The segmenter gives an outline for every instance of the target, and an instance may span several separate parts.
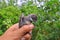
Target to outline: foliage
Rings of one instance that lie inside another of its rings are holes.
[[[34,3],[30,1],[27,3],[22,5],[21,7],[13,6],[13,4],[10,5],[6,7],[0,9],[0,33],[1,35],[12,25],[18,22],[19,21],[19,17],[21,13],[24,13],[25,15],[32,14],[36,14],[38,18],[37,22],[35,24],[34,22],[35,28],[33,30],[32,40],[60,40],[60,2],[57,0],[52,0],[54,1],[51,0],[49,1],[45,1],[43,6],[40,7],[36,7],[38,6],[31,4]]]
[[[13,24],[18,22],[18,19],[21,12],[17,7],[11,6],[9,6],[5,8],[0,10],[0,31],[1,29],[3,33],[8,27],[9,29],[9,25],[10,26]],[[14,22],[14,20],[15,20],[15,21]]]

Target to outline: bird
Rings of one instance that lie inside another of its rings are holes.
[[[36,22],[37,20],[37,16],[34,14],[30,14],[27,16],[26,16],[22,13],[21,17],[20,15],[19,24],[19,28],[23,26],[23,25],[27,25],[33,23],[31,22]]]
[[[23,12],[19,19],[19,28],[23,27],[24,25],[28,25],[32,23],[32,22],[36,22],[37,20],[37,16],[34,14],[29,14],[28,16],[24,16]],[[28,34],[32,35],[32,31],[30,32],[25,33],[25,34],[29,33]],[[25,38],[22,38],[22,40],[25,40]]]

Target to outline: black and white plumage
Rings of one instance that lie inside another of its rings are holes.
[[[33,22],[36,22],[37,20],[37,16],[35,14],[31,14],[27,16],[23,16],[25,15],[23,13],[20,17],[19,24],[19,28],[23,26],[23,25],[27,25]]]

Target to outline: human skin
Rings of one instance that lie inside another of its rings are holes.
[[[18,23],[17,23],[13,25],[1,36],[0,35],[0,40],[22,40],[22,39],[25,40],[30,40],[31,39],[31,35],[26,32],[31,32],[31,31],[34,27],[34,25],[32,24],[22,26],[24,27],[19,28]],[[27,33],[27,34],[26,35],[26,33]],[[23,38],[24,38],[25,39],[23,39]]]

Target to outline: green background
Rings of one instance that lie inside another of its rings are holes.
[[[17,4],[15,5],[13,5],[14,1],[12,0],[10,0],[9,5],[8,3],[8,7],[6,4],[4,0],[2,1],[4,2],[0,2],[0,35],[1,35],[12,25],[18,22],[19,22],[19,18],[22,13],[24,13],[24,15],[32,14],[36,14],[38,18],[37,22],[35,24],[34,22],[35,28],[33,29],[32,40],[60,40],[60,1],[58,0],[49,0],[51,1],[45,0],[46,1],[40,0],[37,1],[41,2],[43,1],[44,2],[44,5],[42,5],[39,7],[38,8],[36,4],[32,4],[34,3],[32,1],[28,1],[27,3],[22,4],[22,6],[17,6]]]

